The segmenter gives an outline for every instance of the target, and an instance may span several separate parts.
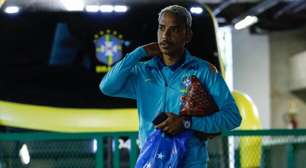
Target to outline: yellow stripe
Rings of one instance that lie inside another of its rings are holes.
[[[6,0],[0,0],[0,7],[3,5]]]
[[[218,36],[217,31],[218,27],[218,23],[216,18],[213,14],[211,10],[207,5],[203,4],[203,5],[206,9],[207,10],[209,15],[212,20],[213,24],[216,41],[215,41],[217,45],[217,51],[219,60],[220,70],[223,78],[225,79],[225,72],[224,61],[222,60],[221,51],[220,53],[220,48],[219,44],[220,45],[218,41],[218,37],[216,36]]]
[[[106,132],[129,131],[138,131],[138,122],[137,109],[90,109],[68,108],[62,108],[43,106],[32,105],[0,101],[0,125],[20,128],[40,130],[48,131],[69,132]]]
[[[111,66],[113,61],[113,59],[111,58],[113,58],[112,54],[108,55],[107,56],[107,61],[108,59],[107,63],[108,61],[108,66]]]

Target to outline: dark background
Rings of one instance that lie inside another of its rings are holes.
[[[95,66],[99,64],[95,56],[94,35],[100,31],[108,29],[117,31],[122,34],[124,39],[130,42],[130,45],[123,47],[124,54],[131,51],[136,47],[156,40],[156,32],[158,23],[157,19],[158,13],[162,8],[170,4],[162,4],[140,5],[135,4],[130,6],[128,12],[123,14],[113,13],[109,14],[101,13],[71,12],[33,11],[24,11],[15,15],[0,14],[0,49],[1,53],[0,70],[0,99],[8,101],[41,105],[46,105],[63,107],[106,108],[135,107],[135,101],[126,99],[108,97],[102,94],[99,90],[99,83],[104,74],[99,74],[95,72]],[[214,30],[211,19],[205,10],[202,15],[197,16],[193,16],[193,25],[194,37],[191,43],[188,47],[191,53],[202,58],[210,61],[218,67],[218,58],[214,56],[217,50],[216,46]],[[71,36],[61,46],[68,48],[74,48],[77,52],[72,56],[73,60],[68,63],[62,64],[50,64],[51,55],[57,23],[65,23],[68,27]],[[193,3],[180,3],[189,9]],[[87,62],[85,67],[85,59]]]

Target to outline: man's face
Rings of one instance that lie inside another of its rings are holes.
[[[160,18],[159,21],[159,25],[157,34],[158,36],[158,43],[162,53],[171,56],[176,56],[178,52],[179,51],[183,51],[186,43],[190,40],[191,36],[191,31],[186,29],[188,28],[187,27],[185,23],[179,18],[173,14],[169,12],[165,12]]]

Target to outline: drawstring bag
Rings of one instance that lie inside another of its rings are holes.
[[[160,130],[161,129],[156,129],[148,138],[141,150],[141,152],[136,163],[135,168],[181,168],[183,164],[182,162],[184,159],[184,155],[187,148],[187,143],[188,139],[192,136],[192,131],[187,130],[180,133],[174,136],[167,135]]]

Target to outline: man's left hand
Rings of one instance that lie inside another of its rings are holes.
[[[174,135],[181,132],[184,128],[183,123],[183,118],[173,113],[166,112],[167,117],[168,116],[166,120],[157,125],[156,128],[158,128],[162,130],[164,132],[171,135]]]

